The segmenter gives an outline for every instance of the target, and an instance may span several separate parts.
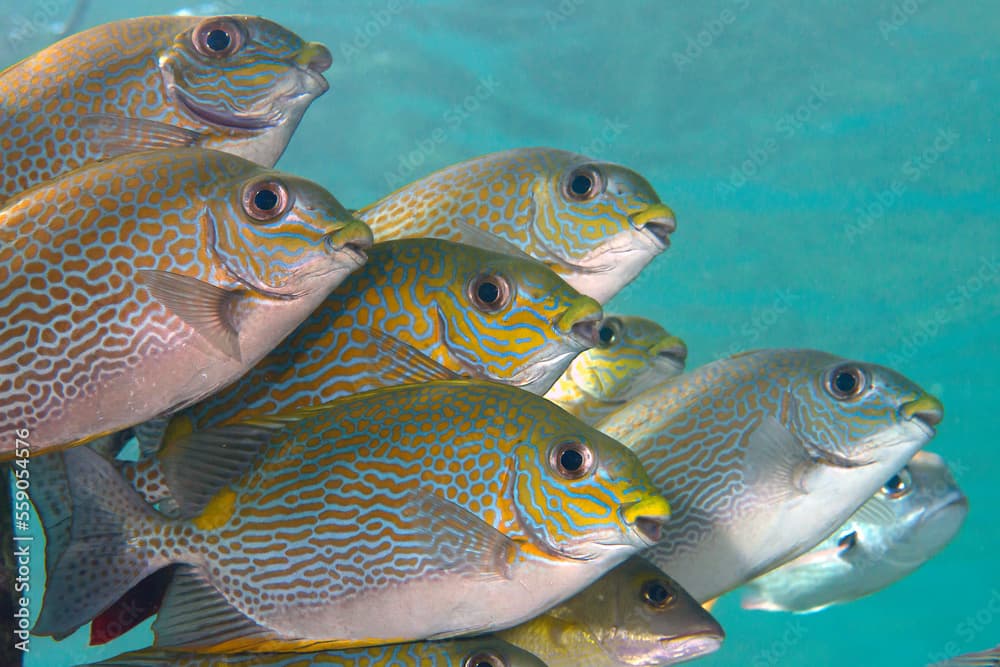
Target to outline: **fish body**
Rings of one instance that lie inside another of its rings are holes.
[[[918,453],[835,532],[807,553],[756,579],[745,587],[741,602],[744,608],[772,611],[810,612],[862,597],[880,590],[911,573],[943,549],[959,530],[968,511],[968,501],[956,483],[943,459],[936,454],[922,451]]]
[[[674,215],[643,177],[624,166],[596,161],[582,155],[550,148],[522,148],[482,156],[443,169],[400,189],[357,212],[360,218],[370,225],[378,242],[393,238],[430,236],[477,244],[469,235],[470,228],[493,235],[515,248],[549,265],[577,290],[604,303],[631,281],[654,257],[666,249],[675,226]]]
[[[368,265],[345,280],[310,317],[238,382],[174,417],[188,431],[326,403],[348,394],[398,384],[409,377],[397,358],[380,361],[381,350],[368,332],[377,330],[415,349],[453,374],[502,382],[540,394],[545,392],[577,354],[594,344],[602,307],[578,293],[540,263],[438,239],[405,239],[376,244],[370,252]],[[497,298],[484,302],[477,293],[485,290]]]
[[[71,540],[53,568],[35,633],[63,637],[88,622],[146,576],[168,565],[178,565],[154,626],[157,645],[206,652],[309,651],[486,632],[523,622],[574,594],[615,565],[656,541],[670,508],[653,487],[635,456],[627,449],[530,392],[490,382],[456,380],[400,386],[352,396],[304,414],[213,429],[173,443],[159,458],[182,518],[167,519],[150,508],[104,459],[85,446],[64,452],[73,510]],[[96,575],[81,571],[98,552],[109,566]]]
[[[294,329],[349,273],[363,264],[372,234],[320,186],[214,150],[172,149],[130,154],[85,167],[23,193],[0,210],[0,312],[6,324],[0,343],[0,428],[29,430],[32,452],[77,444],[181,408],[236,379]],[[14,441],[0,445],[0,456],[13,456]]]
[[[684,342],[666,331],[662,326],[646,318],[608,314],[598,331],[598,344],[593,348],[580,353],[565,372],[544,396],[587,423],[594,424],[642,392],[683,372],[687,353]]]
[[[645,555],[679,582],[696,599],[704,603],[809,550],[842,523],[932,438],[943,411],[939,401],[893,370],[812,350],[760,350],[722,359],[648,390],[598,424],[599,429],[633,449],[675,508],[675,517],[665,529],[666,539]]]
[[[58,175],[126,148],[189,145],[229,152],[266,166],[274,166],[309,104],[329,87],[322,75],[332,59],[325,46],[304,40],[276,23],[257,17],[235,16],[206,17],[160,16],[136,18],[104,24],[64,39],[4,70],[0,77],[0,197],[9,197]]]
[[[549,667],[656,667],[684,662],[713,652],[721,646],[725,634],[718,622],[665,573],[641,557],[632,557],[572,598],[524,624],[499,632],[497,636],[536,655]]]
[[[547,667],[537,657],[523,650],[492,637],[478,637],[469,639],[428,642],[416,642],[352,649],[333,650],[310,653],[286,653],[223,655],[188,654],[150,649],[127,653],[86,667],[308,667],[320,665],[332,667]]]

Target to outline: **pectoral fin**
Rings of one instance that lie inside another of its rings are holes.
[[[81,117],[79,123],[85,138],[92,149],[108,157],[146,150],[194,146],[202,140],[203,134],[194,131],[155,121],[112,114],[89,114]]]

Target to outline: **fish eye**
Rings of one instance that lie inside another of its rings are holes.
[[[462,667],[507,667],[507,661],[500,654],[490,651],[482,651],[468,656],[464,662]]]
[[[591,449],[582,442],[575,440],[569,440],[560,443],[551,450],[550,457],[550,465],[559,475],[566,479],[578,479],[587,475],[593,469],[595,460]]]
[[[604,191],[604,180],[599,170],[590,164],[575,169],[569,173],[564,185],[564,193],[570,199],[577,201],[589,201]]]
[[[598,347],[608,347],[617,342],[620,338],[622,327],[622,323],[618,318],[610,317],[603,321],[598,331]]]
[[[842,552],[846,552],[857,546],[857,533],[853,531],[843,536],[838,540],[838,547]]]
[[[669,583],[662,580],[651,580],[644,583],[641,589],[641,595],[644,603],[656,609],[663,609],[674,603],[675,595]]]
[[[857,397],[867,389],[866,375],[859,367],[852,365],[837,366],[829,375],[826,384],[826,389],[835,399],[844,400]]]
[[[272,180],[253,182],[245,188],[243,196],[243,206],[246,213],[255,220],[265,222],[273,220],[283,215],[291,207],[292,199],[287,189],[282,183]]]
[[[912,477],[907,467],[904,467],[900,472],[893,476],[882,486],[880,492],[892,499],[896,499],[907,495],[912,489]]]
[[[192,35],[193,44],[197,51],[203,55],[215,57],[222,57],[232,55],[241,48],[244,40],[242,31],[235,22],[229,19],[209,19],[195,28]]]
[[[510,302],[512,292],[509,281],[504,277],[496,274],[481,274],[472,279],[468,285],[468,295],[473,304],[478,310],[488,313],[495,313],[505,308]]]

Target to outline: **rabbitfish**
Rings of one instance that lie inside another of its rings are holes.
[[[675,517],[665,529],[666,540],[645,554],[703,603],[807,551],[834,530],[932,438],[943,411],[939,401],[906,378],[889,369],[812,350],[773,349],[750,352],[715,362],[644,392],[598,424],[598,428],[632,448],[675,508]]]
[[[817,611],[831,605],[846,602],[876,592],[913,572],[944,548],[958,532],[968,512],[968,502],[941,457],[922,450],[835,532],[807,553],[756,579],[745,588],[742,598],[742,606],[749,609],[798,612]]]
[[[187,654],[150,649],[123,654],[105,661],[84,667],[311,667],[321,665],[333,667],[546,667],[542,661],[528,652],[492,637],[478,637],[468,639],[428,642],[416,642],[363,648],[335,650],[307,653],[283,653],[228,655]]]
[[[358,211],[358,215],[370,225],[378,242],[392,238],[432,236],[478,245],[476,235],[470,233],[470,227],[500,238],[521,251],[549,265],[577,290],[605,304],[668,246],[675,224],[674,215],[644,178],[628,168],[565,151],[548,148],[521,148],[478,157],[433,173]]]
[[[371,233],[322,188],[306,180],[272,171],[230,154],[196,149],[172,149],[124,155],[76,170],[26,192],[0,207],[0,315],[6,324],[0,342],[0,430],[28,430],[32,452],[72,445],[143,422],[202,398],[239,377],[299,324],[347,275],[365,261],[364,249],[371,245]],[[0,457],[13,455],[14,439],[3,439]]]
[[[155,16],[116,21],[73,35],[17,63],[0,74],[0,200],[108,154],[130,150],[175,146],[196,146],[226,151],[270,167],[277,161],[309,104],[329,88],[322,74],[331,64],[331,53],[321,44],[306,41],[277,24],[262,18],[241,16],[198,17],[186,16]]]
[[[718,622],[675,582],[658,568],[641,557],[633,557],[572,598],[524,624],[499,632],[498,636],[537,655],[549,667],[656,667],[684,662],[713,652],[721,646],[725,634]]]
[[[523,622],[580,591],[623,560],[657,541],[670,511],[632,452],[538,396],[516,388],[486,381],[455,380],[406,385],[362,393],[301,413],[210,429],[172,442],[159,458],[182,517],[170,520],[149,507],[104,458],[84,446],[64,452],[73,511],[69,542],[52,569],[35,634],[64,637],[95,617],[146,576],[171,564],[178,565],[155,624],[156,645],[205,652],[319,650],[486,632]],[[94,557],[105,565],[91,568]]]
[[[544,396],[589,424],[594,424],[646,389],[678,375],[684,371],[687,349],[682,340],[670,334],[657,323],[641,317],[608,315],[599,328],[597,346],[576,356],[566,371]]]

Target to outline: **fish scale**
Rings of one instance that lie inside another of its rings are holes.
[[[485,631],[523,621],[572,594],[639,549],[652,543],[669,510],[630,451],[533,394],[491,382],[456,380],[402,386],[351,396],[324,407],[255,424],[237,424],[172,443],[162,457],[165,476],[187,519],[166,519],[149,508],[103,459],[85,447],[64,454],[73,504],[72,540],[54,567],[36,632],[61,637],[92,618],[151,572],[173,563],[181,563],[154,628],[160,645],[220,652],[319,649]],[[568,443],[594,460],[578,478],[557,473],[551,451]],[[93,549],[108,555],[107,581],[79,576]]]
[[[643,391],[683,372],[687,351],[684,343],[655,322],[641,317],[608,314],[602,324],[598,336],[601,341],[598,345],[578,355],[559,379],[544,396],[589,424],[594,424]]]
[[[370,232],[316,184],[268,170],[230,154],[194,149],[175,149],[131,154],[93,164],[21,194],[0,211],[0,282],[8,286],[0,298],[0,316],[12,324],[0,345],[0,389],[4,397],[0,423],[6,429],[29,429],[35,451],[75,444],[179,408],[235,379],[299,323],[324,296],[365,259],[355,251],[370,244]],[[243,208],[243,193],[251,184],[281,181],[299,198],[278,218],[265,222],[249,219]],[[11,454],[11,443],[0,450],[0,457]],[[231,332],[232,338],[217,332],[218,326]],[[198,307],[198,298],[216,300]]]
[[[667,247],[668,237],[675,227],[673,212],[660,201],[655,191],[643,177],[628,168],[552,148],[523,148],[486,155],[442,169],[399,190],[357,212],[360,218],[370,225],[378,241],[409,237],[439,237],[478,245],[468,227],[479,229],[504,240],[517,250],[547,264],[577,290],[604,303],[631,281],[646,264]],[[596,183],[592,196],[576,201],[567,194],[567,178],[583,172],[592,175]]]
[[[708,600],[805,551],[835,529],[894,472],[934,435],[933,425],[941,418],[941,404],[917,385],[888,368],[855,362],[813,350],[761,350],[723,359],[647,390],[597,424],[598,428],[635,450],[654,481],[671,487],[668,497],[675,508],[675,517],[666,528],[667,539],[646,554],[700,601]],[[856,369],[866,378],[862,395],[837,400],[827,387],[837,369]]]
[[[129,144],[133,149],[175,145],[192,145],[226,151],[271,167],[277,161],[307,106],[328,87],[321,75],[330,54],[321,44],[308,43],[281,26],[261,18],[225,17],[245,37],[243,46],[229,57],[204,57],[193,48],[192,35],[208,18],[185,16],[162,16],[131,19],[105,24],[71,36],[0,72],[0,197],[9,197],[58,175],[108,155],[112,144]],[[251,118],[261,119],[258,127],[239,127]],[[220,110],[208,120],[200,109]],[[231,115],[231,126],[224,123],[225,112]]]
[[[322,404],[349,394],[419,379],[473,376],[519,386],[537,393],[545,392],[575,356],[593,342],[588,323],[596,325],[602,313],[598,303],[577,293],[549,269],[536,262],[437,239],[406,239],[375,244],[366,266],[345,280],[299,327],[236,383],[178,413],[167,427],[169,433],[183,433],[253,417]],[[495,312],[475,306],[469,285],[481,275],[510,284],[510,304]],[[123,463],[123,471],[152,503],[162,499],[164,491],[148,461]],[[138,435],[144,452],[154,452],[160,443],[147,433]],[[413,349],[386,347],[384,334]],[[424,370],[413,366],[420,363],[412,349],[430,359]]]

